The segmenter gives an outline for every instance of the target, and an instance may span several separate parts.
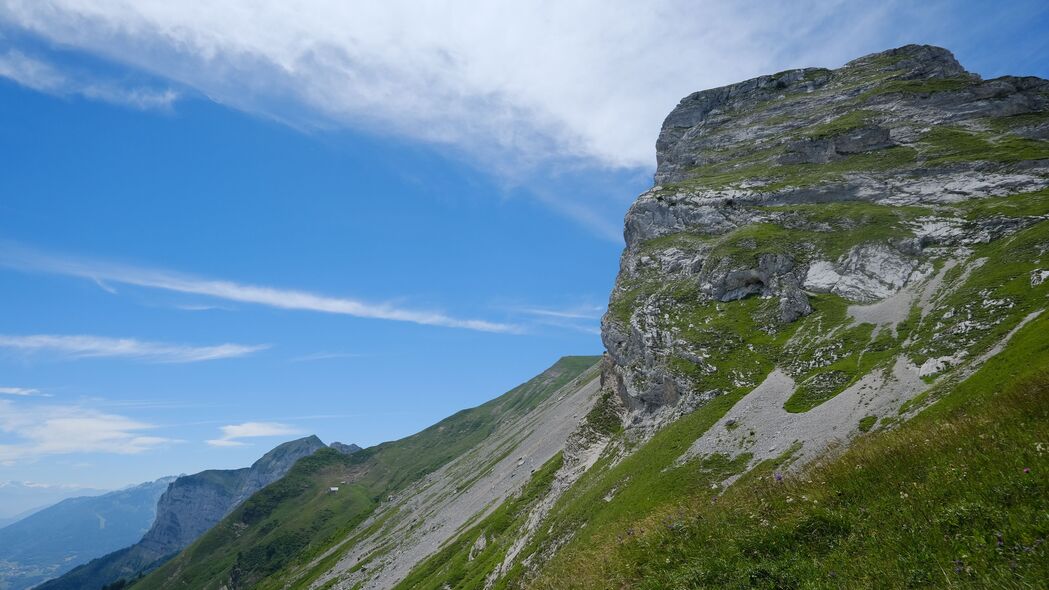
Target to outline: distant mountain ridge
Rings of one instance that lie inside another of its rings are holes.
[[[42,484],[22,481],[0,481],[0,528],[7,526],[24,518],[37,511],[41,510],[68,498],[94,496],[101,495],[113,490],[94,489]]]
[[[70,498],[38,511],[0,530],[0,588],[7,590],[24,590],[67,571],[94,558],[138,540],[154,521],[158,499],[176,477],[166,477],[154,481],[101,495]]]
[[[63,589],[74,590],[96,589],[122,579],[130,579],[149,571],[191,543],[251,495],[280,478],[299,460],[326,446],[316,435],[281,444],[266,454],[249,467],[233,470],[208,470],[192,475],[181,476],[174,480],[160,498],[156,506],[156,517],[151,527],[137,543],[106,555],[74,569],[61,577],[43,584],[38,588],[49,590]]]

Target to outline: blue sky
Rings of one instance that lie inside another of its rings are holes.
[[[970,69],[988,77],[1009,73],[1049,76],[1049,11],[1040,2],[970,3],[661,3],[437,4],[315,2],[292,14],[278,2],[232,3],[210,10],[185,3],[54,0],[50,2],[0,1],[0,285],[0,479],[108,489],[176,473],[247,465],[270,447],[301,434],[368,445],[410,434],[461,408],[482,402],[529,378],[565,354],[599,354],[598,320],[617,271],[622,217],[634,197],[650,185],[658,125],[680,97],[692,91],[792,67],[838,65],[859,55],[914,41],[946,45]]]

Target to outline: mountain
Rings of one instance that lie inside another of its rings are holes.
[[[155,518],[145,534],[131,539],[131,544],[76,568],[62,576],[38,586],[43,589],[96,589],[122,579],[131,579],[152,569],[191,543],[251,495],[280,478],[300,459],[326,447],[315,435],[279,445],[255,462],[251,467],[234,470],[208,470],[193,475],[181,476],[171,482],[155,504]]]
[[[39,510],[47,507],[67,498],[101,495],[108,491],[102,490],[14,481],[1,481],[0,486],[0,526],[6,526]]]
[[[1049,80],[1008,76],[985,81],[967,71],[943,48],[911,45],[859,58],[840,68],[791,70],[689,95],[666,118],[657,142],[655,183],[625,214],[625,252],[602,326],[605,357],[578,359],[567,381],[545,374],[492,402],[453,416],[412,437],[347,455],[327,449],[298,464],[284,479],[255,495],[187,549],[132,587],[136,589],[609,588],[1040,588],[1049,577],[1048,477],[1049,308]]]
[[[89,560],[137,541],[153,522],[158,499],[175,478],[170,477],[98,496],[70,498],[44,509],[0,530],[0,588],[7,590],[22,590],[59,575]]]
[[[0,529],[23,519],[48,506],[42,506],[40,507],[35,507],[20,513],[15,514],[7,517],[0,517]]]

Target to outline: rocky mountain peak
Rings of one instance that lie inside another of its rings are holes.
[[[336,441],[329,444],[329,447],[344,454],[353,454],[363,449],[355,443],[346,444],[341,442]]]
[[[901,79],[915,79],[948,78],[974,76],[963,67],[949,50],[937,46],[912,44],[884,51],[870,54],[845,63],[845,68],[856,70],[868,70],[898,73]]]
[[[929,277],[934,267],[945,262],[943,249],[993,241],[1038,222],[1037,216],[972,215],[973,201],[1032,193],[1049,188],[1049,80],[1008,76],[986,81],[966,71],[948,50],[926,45],[909,45],[859,58],[838,69],[807,68],[786,71],[687,95],[666,118],[657,142],[656,186],[640,196],[625,216],[626,248],[601,334],[609,355],[605,379],[630,408],[654,411],[692,397],[707,398],[748,382],[745,369],[726,382],[727,368],[745,355],[735,348],[748,338],[726,336],[746,324],[770,335],[815,312],[815,296],[833,295],[833,305],[878,303]],[[714,329],[729,315],[760,306],[761,314],[734,318],[729,325]],[[735,303],[754,298],[768,304]]]

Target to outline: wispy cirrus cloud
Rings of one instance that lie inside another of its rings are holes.
[[[279,308],[345,315],[366,318],[407,322],[425,325],[458,328],[487,332],[514,333],[521,331],[517,325],[474,319],[458,318],[439,312],[410,309],[386,303],[369,303],[350,298],[329,296],[298,290],[246,284],[230,281],[202,278],[170,271],[115,264],[102,261],[52,256],[13,244],[6,244],[0,252],[0,266],[26,271],[51,273],[110,283],[116,283],[210,297],[240,303],[247,303]]]
[[[580,305],[575,307],[558,308],[527,306],[515,307],[511,308],[512,312],[532,317],[532,321],[539,324],[595,335],[600,335],[599,321],[605,310],[605,306],[599,305]]]
[[[91,408],[74,405],[36,405],[28,406],[8,400],[0,400],[0,431],[15,442],[0,444],[0,464],[11,464],[24,460],[31,460],[51,455],[91,453],[136,454],[178,441],[173,439],[151,435],[154,425],[116,414],[101,412]]]
[[[51,394],[44,393],[39,390],[34,388],[14,387],[0,387],[0,395],[7,395],[25,397],[32,397],[36,396],[45,397],[51,397]]]
[[[18,50],[11,49],[0,54],[0,77],[7,78],[21,85],[37,91],[59,96],[79,96],[90,99],[129,107],[141,110],[168,110],[179,97],[178,93],[171,89],[155,89],[143,87],[129,87],[110,81],[103,80],[66,71],[45,60],[30,56]]]
[[[302,433],[297,429],[288,425],[276,422],[246,422],[238,424],[227,425],[220,427],[221,437],[205,441],[208,445],[219,447],[229,447],[242,446],[249,444],[240,439],[251,438],[296,435]]]
[[[535,316],[565,319],[598,319],[604,314],[605,306],[589,305],[566,308],[521,307],[514,309],[521,313]]]
[[[0,335],[0,348],[26,354],[47,353],[73,358],[128,358],[160,363],[187,363],[241,357],[266,349],[269,345],[245,345],[229,343],[211,346],[194,346],[144,341],[131,338],[115,338],[86,335],[55,335],[49,334],[27,335]]]

